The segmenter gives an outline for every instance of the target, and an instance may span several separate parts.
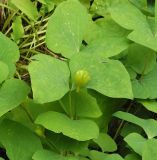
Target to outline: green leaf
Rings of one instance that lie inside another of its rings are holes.
[[[130,30],[136,30],[143,29],[144,26],[149,27],[147,23],[146,18],[141,12],[140,10],[133,5],[128,1],[123,0],[119,0],[121,1],[118,1],[112,4],[110,8],[109,9],[109,10],[114,21],[123,27]]]
[[[137,73],[131,68],[126,66],[126,68],[130,76],[131,81],[132,80],[136,79],[137,75]]]
[[[47,1],[45,0],[38,0],[40,3],[45,4],[46,4]]]
[[[139,8],[142,9],[146,9],[147,7],[147,0],[130,0],[130,2],[131,2]]]
[[[102,113],[97,103],[96,99],[84,90],[82,90],[78,92],[75,91],[71,92],[71,103],[73,104],[71,104],[76,112],[76,115],[80,117],[99,118],[97,117],[99,117],[103,114]],[[64,105],[65,105],[68,110],[70,104],[69,103],[69,94],[67,94],[62,100]]]
[[[90,9],[90,11],[93,13],[97,13],[95,14],[101,15],[105,17],[106,16],[108,12],[109,2],[111,0],[94,0]]]
[[[15,64],[18,60],[20,56],[18,46],[3,34],[0,31],[0,52],[1,50],[0,55],[0,61],[1,61],[7,64],[9,69],[9,77],[12,77],[15,72]]]
[[[139,134],[135,133],[133,133],[129,134],[126,138],[125,136],[125,139],[124,139],[133,150],[140,155],[142,155],[143,149],[145,144],[147,140]]]
[[[20,39],[21,38],[24,36],[24,30],[21,18],[21,16],[17,16],[12,24],[13,34],[12,32],[12,37],[15,42],[18,42]]]
[[[93,89],[102,94],[110,97],[117,98],[132,98],[132,89],[129,75],[125,68],[120,61],[116,60],[107,60],[109,59],[104,60],[100,59],[97,55],[91,55],[88,53],[89,54],[80,53],[79,55],[73,56],[73,57],[70,62],[70,69],[73,80],[77,71],[82,69],[88,71],[89,75],[90,75],[91,79],[87,85],[87,88]],[[90,58],[90,62],[89,60]],[[79,65],[78,63],[79,61]]]
[[[36,152],[33,156],[33,160],[80,160],[76,157],[71,157],[69,156],[65,157],[61,155],[55,153],[47,150],[40,150]]]
[[[125,160],[140,160],[140,156],[139,158],[136,154],[128,154],[125,158]]]
[[[32,0],[19,0],[21,1],[17,0],[11,0],[11,3],[17,7],[19,9],[31,19],[31,20],[36,21],[38,17],[38,13],[37,9],[33,3],[33,2],[30,1]]]
[[[82,153],[80,152],[84,152],[88,147],[88,141],[78,141],[76,140],[63,135],[64,134],[53,133],[49,131],[47,134],[47,138],[48,138],[50,143],[53,143],[60,152],[68,151],[71,152],[75,153],[76,155]]]
[[[157,35],[157,2],[155,0],[155,35]]]
[[[9,71],[8,66],[4,63],[1,61],[0,62],[0,84],[8,77]]]
[[[148,72],[152,71],[156,64],[156,53],[152,50],[143,46],[136,44],[132,44],[128,49],[128,53],[126,62],[125,63],[125,64],[133,69],[136,73],[144,75],[150,73]]]
[[[22,103],[26,98],[28,94],[30,89],[29,88],[23,81],[15,79],[11,79],[6,81],[5,82],[0,89],[0,117],[4,114],[13,109]]]
[[[117,150],[117,146],[115,142],[108,134],[104,133],[100,133],[98,138],[93,140],[93,141],[99,145],[103,152],[113,152]]]
[[[38,124],[42,125],[47,129],[52,131],[56,133],[63,133],[64,135],[77,140],[80,141],[84,141],[89,140],[95,138],[97,138],[99,134],[99,129],[97,125],[93,121],[89,120],[82,119],[80,120],[73,120],[68,117],[65,115],[61,113],[50,111],[39,115],[36,120],[35,122]]]
[[[30,160],[34,153],[35,152],[38,150],[42,149],[42,146],[39,138],[36,137],[29,129],[25,127],[20,124],[13,121],[7,120],[5,120],[1,123],[0,128],[0,141],[5,148],[8,156],[10,160],[19,160],[19,156],[20,158],[20,160]]]
[[[157,129],[156,131],[157,125],[157,121],[153,119],[143,119],[135,116],[135,115],[125,112],[119,111],[115,113],[114,114],[115,118],[116,117],[124,120],[135,124],[143,128],[143,129],[147,135],[149,139],[153,138],[153,137],[157,136]]]
[[[94,22],[92,20],[88,29],[88,31],[85,36],[85,41],[89,44],[81,51],[83,52],[87,52],[91,54],[95,54],[100,55],[106,58],[114,56],[118,54],[129,47],[130,43],[130,41],[125,37],[128,35],[128,31],[123,28],[117,24],[112,20],[110,16],[105,16],[105,18],[98,19],[98,20]]]
[[[142,156],[142,160],[156,160],[157,154],[156,150],[157,152],[157,140],[155,139],[151,139],[147,141],[144,147],[144,148]]]
[[[148,110],[152,112],[157,113],[157,104],[156,100],[150,100],[152,101],[144,100],[140,100],[139,102]]]
[[[135,31],[128,35],[128,39],[129,39],[137,43],[145,46],[155,51],[157,51],[157,45],[156,47],[157,39],[152,32],[150,28],[146,27],[143,27],[140,31],[140,29],[137,31]]]
[[[128,39],[129,39],[137,43],[145,46],[156,51],[157,51],[157,45],[156,47],[157,39],[155,33],[153,33],[146,19],[146,16],[141,13],[140,10],[133,5],[127,1],[124,1],[120,3],[119,2],[115,3],[110,9],[110,12],[112,17],[118,24],[127,29],[132,30],[134,31],[128,35]]]
[[[132,81],[132,84],[134,96],[135,98],[148,99],[146,98],[152,99],[157,98],[157,87],[156,83],[157,79],[157,64],[156,64],[153,70],[147,74],[146,75],[142,75],[138,80],[136,79]]]
[[[90,0],[78,0],[86,7],[87,7],[88,10],[90,7]]]
[[[53,52],[60,53],[64,56],[70,59],[72,55],[77,53],[80,51],[80,47],[82,43],[83,38],[87,28],[89,19],[86,9],[76,0],[67,0],[59,5],[56,9],[54,13],[51,17],[48,23],[46,38],[46,43],[49,49],[51,49]]]
[[[115,37],[116,38],[110,38],[104,37],[100,39],[96,39],[96,40],[91,42],[88,46],[83,49],[85,50],[82,50],[82,52],[89,53],[101,56],[105,58],[111,57],[116,55],[118,54],[129,47],[130,44],[129,41],[123,38],[119,38]]]
[[[89,157],[93,160],[123,160],[123,159],[120,155],[116,154],[104,154],[103,152],[93,151],[95,150],[91,151],[90,152],[90,156]]]
[[[58,112],[64,112],[64,111],[61,107],[58,101],[47,103],[42,104],[36,103],[35,102],[33,99],[27,99],[27,100],[24,104],[24,105],[31,113],[35,120],[39,114],[52,110]]]
[[[89,152],[89,156],[91,160],[98,160],[99,159],[104,160],[106,156],[106,154],[102,152],[94,151],[96,150],[92,150]]]
[[[46,55],[45,55],[40,54],[33,57],[34,61],[30,63],[29,67],[28,68],[30,74],[32,86],[34,100],[39,103],[45,103],[55,101],[60,99],[68,92],[69,88],[69,75],[70,77],[69,69],[66,63],[62,61],[51,57]]]

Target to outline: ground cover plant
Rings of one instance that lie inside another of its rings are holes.
[[[157,2],[149,0],[46,0],[0,0],[0,115],[0,160],[101,160],[157,160],[157,100],[157,64],[156,60],[157,44]]]

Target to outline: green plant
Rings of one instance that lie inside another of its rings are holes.
[[[157,104],[156,100],[157,96],[157,68],[156,55],[157,47],[156,43],[157,23],[157,3],[150,3],[145,0],[60,0],[36,0],[32,1],[28,0],[11,0],[0,2],[1,21],[0,46],[0,146],[1,150],[6,151],[6,155],[0,153],[0,157],[7,158],[11,160],[103,160],[156,160],[157,132],[156,110]]]

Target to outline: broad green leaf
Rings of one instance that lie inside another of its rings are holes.
[[[48,3],[52,1],[57,5],[61,4],[59,3],[66,1],[64,0],[46,0],[47,4]]]
[[[132,84],[134,96],[135,98],[148,99],[146,98],[152,99],[157,98],[157,87],[156,83],[157,79],[157,64],[156,64],[153,70],[147,74],[146,75],[142,75],[138,80],[136,79],[132,81]]]
[[[154,8],[150,6],[149,7],[149,2],[150,2],[152,1],[148,1],[148,6],[147,4],[147,0],[128,0],[139,9],[146,15],[151,16],[149,15],[153,16],[152,15],[154,16]]]
[[[111,7],[110,10],[111,15],[114,20],[120,25],[127,29],[132,30],[134,30],[128,36],[129,39],[139,44],[143,45],[156,51],[157,51],[157,45],[156,47],[157,39],[155,35],[154,37],[154,34],[151,29],[146,19],[146,16],[141,13],[140,10],[133,5],[127,1],[124,1],[120,3],[118,2]]]
[[[143,27],[149,27],[147,23],[146,18],[138,8],[137,8],[128,1],[126,0],[122,0],[119,2],[118,0],[117,3],[112,4],[110,8],[109,9],[109,10],[111,14],[111,16],[114,20],[116,22],[123,27],[130,30],[136,30],[143,29]]]
[[[90,0],[78,0],[86,7],[87,7],[88,10],[90,7]]]
[[[137,73],[131,68],[127,66],[126,67],[126,68],[130,76],[131,81],[132,80],[136,79],[137,75]]]
[[[0,128],[0,141],[5,148],[8,156],[10,160],[19,160],[19,156],[20,158],[20,160],[30,160],[34,153],[35,152],[38,150],[42,149],[42,146],[39,138],[35,136],[33,132],[32,132],[27,128],[16,122],[8,120],[5,120],[1,123]]]
[[[54,52],[59,53],[61,53],[64,57],[71,58],[72,55],[77,53],[80,51],[80,47],[82,43],[83,38],[87,28],[89,19],[86,9],[76,0],[67,0],[59,5],[56,9],[54,13],[50,18],[47,29],[46,38],[46,43],[49,49],[50,49]]]
[[[42,104],[36,103],[35,102],[33,99],[27,99],[27,100],[24,104],[24,105],[31,113],[35,120],[39,114],[52,110],[58,112],[64,112],[64,111],[61,107],[58,101],[47,103]]]
[[[88,71],[91,78],[91,79],[87,85],[87,88],[93,89],[102,94],[110,97],[117,98],[132,98],[132,89],[129,75],[125,68],[120,61],[116,60],[107,60],[109,59],[104,60],[100,59],[97,55],[90,55],[89,53],[87,54],[81,53],[78,55],[76,55],[71,59],[70,64],[70,68],[72,77],[74,80],[74,77],[77,71],[82,69]],[[90,58],[90,62],[89,60]],[[78,63],[79,61],[79,65]]]
[[[140,160],[142,159],[135,154],[128,154],[125,158],[125,160]]]
[[[129,134],[126,138],[125,136],[125,139],[124,139],[127,143],[134,151],[140,155],[142,155],[143,151],[143,148],[147,140],[139,134],[135,133],[133,133]]]
[[[148,110],[152,112],[157,113],[157,101],[153,100],[149,101],[147,100],[140,100],[139,102]]]
[[[93,140],[93,141],[99,145],[103,152],[113,152],[117,150],[117,146],[115,142],[108,134],[104,133],[100,133],[98,138]]]
[[[81,90],[80,92],[76,92],[76,91],[71,92],[71,102],[70,102],[73,107],[75,111],[77,116],[80,117],[99,118],[97,117],[99,117],[103,114],[102,113],[99,107],[95,98],[88,93],[87,92],[86,90]],[[69,92],[62,100],[63,103],[66,107],[68,111],[68,109],[70,104],[69,103]]]
[[[25,14],[31,19],[31,20],[36,21],[38,17],[38,13],[37,9],[33,3],[33,2],[30,1],[32,0],[19,0],[21,1],[17,0],[11,0],[11,3],[14,5]]]
[[[104,154],[103,152],[93,151],[95,150],[91,151],[90,150],[90,155],[88,156],[92,159],[90,160],[123,160],[123,159],[120,155],[116,154]]]
[[[63,156],[47,150],[40,150],[38,151],[34,154],[32,158],[34,159],[32,160],[80,160],[76,157],[69,156],[65,157]]]
[[[145,46],[155,51],[157,51],[157,45],[156,47],[157,39],[154,35],[150,28],[143,27],[140,31],[140,29],[137,31],[135,31],[128,35],[128,39],[129,39],[137,43]]]
[[[157,136],[157,129],[156,131],[157,125],[157,121],[153,119],[143,119],[135,116],[135,115],[125,112],[119,111],[115,113],[114,114],[115,118],[116,117],[124,120],[135,124],[143,128],[143,129],[147,135],[149,139],[150,139]]]
[[[102,152],[94,151],[96,150],[91,150],[89,154],[90,159],[93,160],[99,160],[97,159],[105,160],[106,154]]]
[[[94,22],[91,22],[90,26],[87,33],[86,32],[85,41],[89,44],[81,51],[84,52],[88,52],[88,53],[100,55],[106,58],[114,56],[118,54],[129,47],[130,43],[126,37],[128,33],[128,31],[121,27],[112,20],[110,16],[106,16],[105,18],[102,18]]]
[[[9,71],[8,66],[4,63],[1,61],[0,62],[0,84],[8,77]]]
[[[157,151],[156,153],[157,149],[157,140],[155,139],[151,139],[147,141],[144,147],[144,148],[142,156],[142,160],[156,160],[157,156]]]
[[[82,50],[82,52],[93,54],[104,57],[105,58],[111,57],[116,55],[118,54],[129,47],[130,44],[129,41],[122,37],[123,38],[116,38],[118,37],[112,38],[108,38],[104,37],[100,39],[95,39],[97,40],[93,41]]]
[[[128,53],[126,62],[125,62],[127,66],[131,67],[136,73],[144,75],[150,72],[155,67],[156,61],[156,53],[152,50],[140,45],[136,44],[132,44],[128,49]]]
[[[20,105],[26,98],[29,92],[29,88],[23,81],[15,79],[12,79],[5,81],[0,89],[0,116],[1,116],[11,110]]]
[[[157,1],[155,1],[155,36],[157,36]]]
[[[30,117],[28,117],[28,112],[27,114],[28,111],[31,116],[33,120],[33,118],[34,118],[29,110],[26,108],[25,109],[24,103],[21,103],[23,104],[13,109],[9,112],[6,114],[5,113],[5,118],[6,116],[8,120],[9,119],[13,121],[17,122],[28,128],[32,130],[35,130],[36,126],[35,123],[34,125],[30,119]],[[27,109],[27,113],[26,110],[26,109]]]
[[[146,9],[147,7],[147,0],[130,0],[130,2],[131,2],[139,8],[142,9]]]
[[[33,57],[34,61],[30,63],[29,67],[28,68],[30,74],[32,86],[34,100],[39,103],[45,103],[55,101],[60,99],[68,92],[69,88],[69,77],[70,75],[68,67],[66,63],[60,60],[53,58],[49,56],[40,54]]]
[[[108,8],[110,5],[109,1],[111,0],[94,0],[90,9],[91,12],[94,13],[98,14],[99,15],[106,16],[108,12]]]
[[[0,61],[1,61],[7,64],[9,69],[9,77],[12,77],[15,72],[15,63],[18,61],[19,57],[19,51],[18,46],[3,34],[0,31]]]
[[[118,154],[109,154],[102,160],[125,160]]]
[[[13,22],[12,24],[13,34],[12,32],[12,37],[15,42],[18,42],[20,39],[21,38],[24,36],[24,29],[22,23],[21,17],[19,16],[17,16]]]
[[[99,129],[97,125],[93,121],[84,119],[77,120],[73,120],[68,117],[65,115],[61,113],[50,111],[39,115],[36,120],[35,122],[43,126],[47,129],[52,131],[56,133],[63,133],[64,135],[77,140],[80,141],[84,141],[89,140],[95,138],[97,138],[99,134]]]
[[[63,135],[64,134],[53,133],[49,131],[47,134],[47,138],[48,138],[50,143],[53,143],[60,152],[62,152],[67,151],[72,152],[76,154],[80,154],[80,153],[85,151],[88,147],[88,141],[78,141]]]
[[[5,116],[7,116],[7,118],[20,123],[25,126],[31,129],[35,130],[37,128],[36,125],[37,124],[32,123],[32,119],[36,119],[39,114],[46,112],[51,110],[60,112],[64,112],[61,107],[59,103],[58,102],[54,102],[43,104],[37,104],[31,99],[27,98],[22,105],[19,106],[7,113]],[[29,112],[29,117],[28,115]],[[30,118],[31,116],[31,120]]]

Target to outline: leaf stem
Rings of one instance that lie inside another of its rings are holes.
[[[59,99],[59,103],[66,113],[67,114],[69,114],[66,107],[62,101],[60,100]]]
[[[21,104],[22,108],[25,112],[32,123],[34,124],[34,119],[31,113],[25,106],[25,104]]]
[[[123,120],[121,120],[121,122],[113,138],[115,140],[116,140],[123,126],[125,121]],[[133,102],[131,101],[126,111],[127,112],[129,112],[133,104]]]
[[[69,98],[69,108],[70,118],[73,119],[74,118],[73,111],[72,102],[71,93],[71,89],[69,92],[69,96],[68,94]]]

